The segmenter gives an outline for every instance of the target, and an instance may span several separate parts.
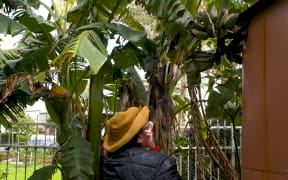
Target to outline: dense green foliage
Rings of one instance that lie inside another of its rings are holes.
[[[55,154],[55,160],[54,164],[36,172],[30,179],[38,179],[43,172],[47,178],[59,168],[64,179],[87,179],[100,178],[100,160],[101,130],[105,119],[112,113],[130,106],[149,105],[152,110],[151,119],[156,122],[155,137],[167,154],[172,152],[172,133],[177,113],[187,112],[187,118],[194,121],[190,125],[200,131],[195,131],[195,137],[204,147],[217,146],[217,142],[210,132],[208,119],[219,118],[229,121],[234,124],[241,124],[241,65],[243,41],[246,36],[246,24],[238,24],[239,13],[248,8],[254,1],[207,0],[203,1],[193,0],[138,0],[134,1],[126,0],[93,1],[89,0],[54,0],[48,5],[41,1],[36,0],[18,1],[8,1],[0,0],[0,6],[4,11],[0,16],[0,33],[12,35],[21,34],[21,40],[15,49],[4,50],[0,49],[0,88],[2,92],[0,103],[0,123],[7,127],[14,121],[17,121],[16,114],[23,111],[27,104],[33,104],[36,100],[43,99],[52,121],[57,124],[59,149]],[[227,171],[226,178],[236,177],[240,174],[233,169],[224,155],[219,148],[216,155],[210,152],[221,171]],[[148,27],[131,14],[133,7],[146,12],[148,19],[152,19],[156,27]],[[189,93],[188,97],[174,96],[178,82],[184,77],[188,78],[186,86]],[[203,82],[207,82],[208,100],[201,100],[202,96],[196,96],[196,92],[200,93]],[[135,67],[144,70],[146,79],[149,84],[148,93]],[[43,17],[34,11],[42,6],[46,9],[47,16]],[[152,35],[148,37],[145,29],[153,29]],[[112,50],[107,48],[111,41],[115,42]],[[89,91],[89,97],[84,95]]]

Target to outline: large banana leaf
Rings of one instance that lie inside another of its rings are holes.
[[[189,2],[186,2],[186,6],[182,2],[181,0],[147,0],[146,4],[146,8],[149,13],[154,15],[159,19],[161,30],[161,32],[165,34],[165,37],[169,39],[169,40],[173,40],[174,38],[178,38],[177,39],[179,46],[182,46],[186,48],[192,45],[189,44],[193,42],[193,37],[189,31],[190,31],[189,24],[190,26],[193,22],[193,17],[191,13],[195,11],[195,9],[190,9],[192,8],[188,6]]]
[[[59,152],[59,161],[63,169],[64,169],[65,175],[68,179],[77,179],[81,180],[85,179],[90,180],[94,173],[92,167],[94,156],[93,158],[93,153],[91,150],[91,145],[82,137],[81,132],[81,125],[79,120],[73,120],[70,125],[66,126],[67,131],[62,129],[59,139],[59,141],[61,144]]]
[[[89,73],[88,72],[90,71],[86,70],[76,69],[74,70],[70,70],[69,81],[70,79],[68,86],[67,84],[67,88],[70,93],[74,93],[74,91],[77,95],[81,95],[83,93],[87,86],[88,82],[88,77],[87,77]]]
[[[51,23],[50,22],[45,20],[42,16],[37,15],[30,11],[20,10],[16,13],[15,17],[20,23],[27,27],[27,29],[31,31],[32,32],[39,33],[43,32],[48,33],[54,30],[55,28],[55,26]]]
[[[142,44],[146,42],[147,38],[147,36],[146,32],[143,32],[132,29],[127,26],[121,24],[113,23],[108,23],[104,25],[110,30],[116,34],[118,34],[129,41],[133,43],[137,43]]]
[[[191,23],[193,19],[191,14],[189,10],[186,9],[186,8],[181,1],[182,0],[148,0],[147,2],[147,6],[146,6],[149,13],[151,13],[155,15],[164,22],[166,22],[162,24],[164,25],[163,29],[168,30],[172,30],[170,29],[166,29],[166,27],[173,27],[176,32],[180,29],[184,29]]]
[[[50,47],[49,45],[45,45],[39,48],[29,49],[29,52],[22,54],[23,58],[16,64],[15,70],[18,72],[24,72],[35,73],[39,71],[46,71],[49,69],[48,62],[49,57],[46,55],[49,53]],[[22,52],[25,51],[24,49]]]
[[[117,47],[113,49],[112,54],[113,59],[115,63],[115,66],[121,69],[122,68],[126,68],[130,66],[138,65],[139,64],[139,60],[141,57],[141,52],[134,46],[130,43],[128,43],[123,47]]]
[[[69,61],[77,55],[84,58],[89,61],[91,75],[92,74],[96,74],[107,60],[107,53],[106,48],[99,36],[98,36],[94,31],[90,30],[89,31],[85,31],[81,32],[78,36],[72,39],[66,46],[62,53],[54,59],[51,65],[55,65],[59,66],[62,65],[63,61]]]
[[[32,176],[27,179],[30,180],[50,180],[52,176],[56,171],[59,167],[56,165],[49,165],[34,171]]]
[[[77,116],[72,117],[71,106],[71,97],[69,92],[61,86],[53,84],[52,88],[45,102],[47,109],[52,121],[56,123],[59,130],[59,134],[57,136],[57,141],[59,145],[59,149],[56,154],[56,158],[60,165],[63,170],[64,174],[62,174],[65,178],[63,179],[89,179],[94,174],[92,167],[94,157],[90,145],[82,136],[82,125],[80,121],[80,117],[76,115]]]
[[[0,20],[1,24],[0,29],[0,33],[6,34],[15,35],[24,30],[25,28],[26,30],[25,26],[24,26],[21,24],[2,14],[1,12],[0,15]]]

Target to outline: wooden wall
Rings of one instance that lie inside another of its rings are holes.
[[[249,27],[249,32],[244,53],[243,70],[244,68],[243,87],[243,112],[244,116],[243,121],[242,144],[241,158],[242,176],[243,180],[288,180],[288,0],[281,0],[263,12],[257,15],[252,21]]]

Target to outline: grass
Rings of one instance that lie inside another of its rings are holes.
[[[29,162],[26,163],[26,173],[25,170],[25,164],[23,164],[20,162],[17,166],[18,168],[16,169],[16,164],[14,163],[8,162],[8,167],[7,165],[7,161],[4,161],[0,162],[0,179],[7,179],[5,174],[9,175],[7,177],[8,180],[24,180],[28,179],[33,173],[35,169],[36,170],[44,166],[40,164],[36,164],[36,167],[33,161],[31,163]],[[61,180],[61,175],[59,171],[58,171],[53,175],[52,180]],[[7,173],[4,172],[8,171],[7,172]]]

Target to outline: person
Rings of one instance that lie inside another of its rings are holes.
[[[177,170],[177,167],[175,159],[161,152],[156,152],[152,151],[155,147],[152,130],[153,124],[149,120],[149,110],[147,106],[141,107],[143,108],[131,107],[123,112],[118,112],[106,122],[105,127],[106,133],[104,137],[103,144],[104,149],[107,153],[107,156],[104,160],[103,175],[104,180],[171,180],[178,180],[182,179]]]

